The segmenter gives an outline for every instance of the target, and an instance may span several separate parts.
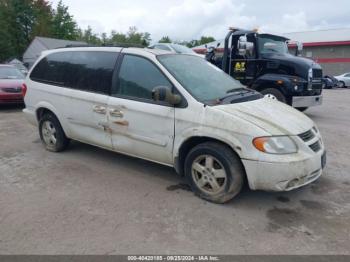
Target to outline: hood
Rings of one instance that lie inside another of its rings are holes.
[[[307,79],[308,77],[308,72],[310,68],[321,69],[321,66],[315,62],[313,60],[302,57],[292,55],[288,53],[283,54],[277,53],[265,53],[267,54],[262,54],[262,58],[267,60],[274,61],[279,65],[279,69],[280,69],[286,72],[287,74],[294,75]]]
[[[22,87],[23,83],[24,83],[24,79],[0,79],[0,88],[9,88]]]
[[[241,119],[251,123],[259,127],[272,135],[298,135],[311,129],[314,125],[313,121],[304,114],[293,108],[285,104],[269,98],[264,98],[253,101],[235,104],[231,104],[216,106],[215,108],[224,112],[235,116]]]

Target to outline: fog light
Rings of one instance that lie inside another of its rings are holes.
[[[298,85],[294,86],[295,91],[299,90],[298,89],[298,86],[296,86]]]

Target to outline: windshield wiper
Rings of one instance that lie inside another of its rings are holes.
[[[232,89],[231,89],[226,92],[227,94],[232,93],[241,93],[243,91],[248,90],[245,88],[234,88]]]
[[[253,90],[248,88],[237,88],[235,89],[231,89],[226,92],[228,94],[224,96],[223,97],[218,99],[221,102],[229,97],[234,96],[244,96],[249,93],[251,93],[255,94],[257,92]]]

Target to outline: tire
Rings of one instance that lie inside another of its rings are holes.
[[[302,112],[306,111],[308,108],[309,107],[300,107],[296,108],[296,109]]]
[[[69,144],[70,141],[66,136],[59,121],[56,116],[50,113],[47,113],[40,119],[39,124],[39,132],[41,140],[47,150],[53,152],[59,152],[65,150]]]
[[[346,87],[345,82],[341,81],[339,81],[339,88],[345,88]]]
[[[228,146],[215,142],[205,142],[194,147],[188,154],[185,161],[185,175],[190,185],[193,192],[198,196],[208,201],[220,204],[226,203],[235,197],[241,190],[244,183],[245,173],[243,166],[239,158]]]
[[[286,99],[282,92],[275,88],[270,88],[259,91],[265,96],[277,100],[281,102],[286,103]]]

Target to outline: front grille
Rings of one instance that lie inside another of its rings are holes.
[[[315,135],[312,131],[312,129],[311,129],[308,131],[298,135],[301,139],[305,142],[309,141],[315,137]]]
[[[308,146],[315,152],[318,152],[321,148],[320,142],[318,141]]]
[[[21,93],[21,89],[22,91],[21,87],[17,87],[13,88],[2,88],[3,91],[9,93]]]
[[[312,78],[315,79],[322,79],[323,75],[322,69],[313,69],[313,74]]]

